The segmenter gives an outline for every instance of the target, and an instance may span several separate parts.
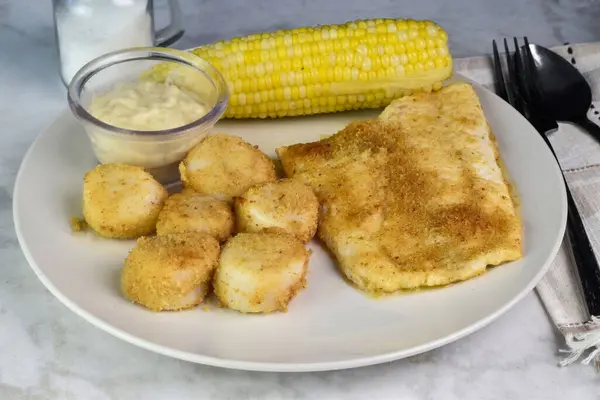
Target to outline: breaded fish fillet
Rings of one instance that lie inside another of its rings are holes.
[[[508,185],[500,168],[497,147],[474,89],[466,83],[457,83],[430,94],[420,94],[395,100],[377,119],[354,122],[335,135],[318,142],[281,147],[277,151],[286,174],[311,185],[321,204],[319,236],[334,255],[342,272],[361,289],[376,292],[391,292],[402,289],[441,285],[468,279],[485,271],[486,267],[521,258],[521,223]]]

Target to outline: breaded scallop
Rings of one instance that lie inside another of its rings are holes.
[[[219,252],[219,245],[216,239],[206,233],[194,232],[187,232],[163,236],[143,237],[138,239],[136,247],[132,249],[127,258],[121,274],[121,288],[125,296],[133,302],[146,307],[154,311],[174,311],[193,307],[201,303],[209,290],[211,278],[218,262]]]
[[[258,232],[262,231],[279,232],[284,232],[295,236],[305,243],[311,240],[315,234],[317,227],[319,203],[311,187],[297,180],[291,179],[285,179],[274,182],[269,182],[256,185],[250,188],[241,196],[236,198],[234,203],[239,232]]]
[[[305,277],[307,271],[310,253],[296,237],[281,233],[240,233],[228,241],[223,248],[217,269],[213,281],[214,293],[223,305],[231,309],[247,313],[267,313],[280,310],[284,312],[299,290],[305,287],[306,281]]]
[[[166,201],[158,217],[158,221],[156,226],[157,234],[162,235],[187,232],[191,231],[204,232],[209,234],[221,242],[227,240],[232,234],[234,227],[234,219],[232,210],[230,204],[212,197],[199,194],[190,189],[186,189],[179,193],[173,194]]]
[[[93,229],[102,236],[112,238],[134,238],[154,233],[159,213],[168,195],[167,190],[141,167],[115,163],[99,165],[85,174],[83,189],[83,213],[86,223]]]
[[[232,198],[240,195],[247,189],[255,184],[277,180],[273,161],[256,147],[244,141],[238,137],[225,134],[214,134],[208,136],[192,149],[180,164],[179,168],[183,185],[205,195],[209,195],[230,202]]]

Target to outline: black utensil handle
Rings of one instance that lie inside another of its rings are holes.
[[[587,233],[580,214],[572,195],[563,172],[563,178],[567,195],[568,211],[567,227],[568,229],[568,236],[584,297],[590,315],[595,316],[600,316],[600,267]],[[548,138],[544,132],[540,132],[543,139],[551,151],[560,167],[558,158]]]
[[[596,141],[600,143],[600,126],[591,121],[586,117],[575,122],[578,125],[582,128],[586,130]]]
[[[589,313],[594,316],[600,316],[600,268],[587,234],[581,217],[568,186],[566,187],[568,204],[568,234],[573,253],[574,260],[576,265]]]

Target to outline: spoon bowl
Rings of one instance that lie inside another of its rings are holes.
[[[585,78],[576,67],[562,57],[550,50],[542,46],[530,44],[530,49],[534,59],[538,78],[542,93],[542,100],[543,106],[553,118],[561,122],[569,122],[578,125],[589,132],[600,143],[600,127],[588,119],[587,114],[592,102],[592,94],[591,89]]]

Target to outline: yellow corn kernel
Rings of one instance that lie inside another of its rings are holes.
[[[305,115],[354,109],[383,107],[397,97],[420,91],[438,90],[451,74],[452,64],[446,32],[434,22],[399,19],[379,19],[349,22],[343,25],[321,26],[258,34],[215,43],[195,49],[192,52],[219,68],[230,88],[230,101],[224,117],[231,118],[272,118],[294,115]],[[167,64],[159,64],[151,70],[153,79],[164,79],[170,68]]]

